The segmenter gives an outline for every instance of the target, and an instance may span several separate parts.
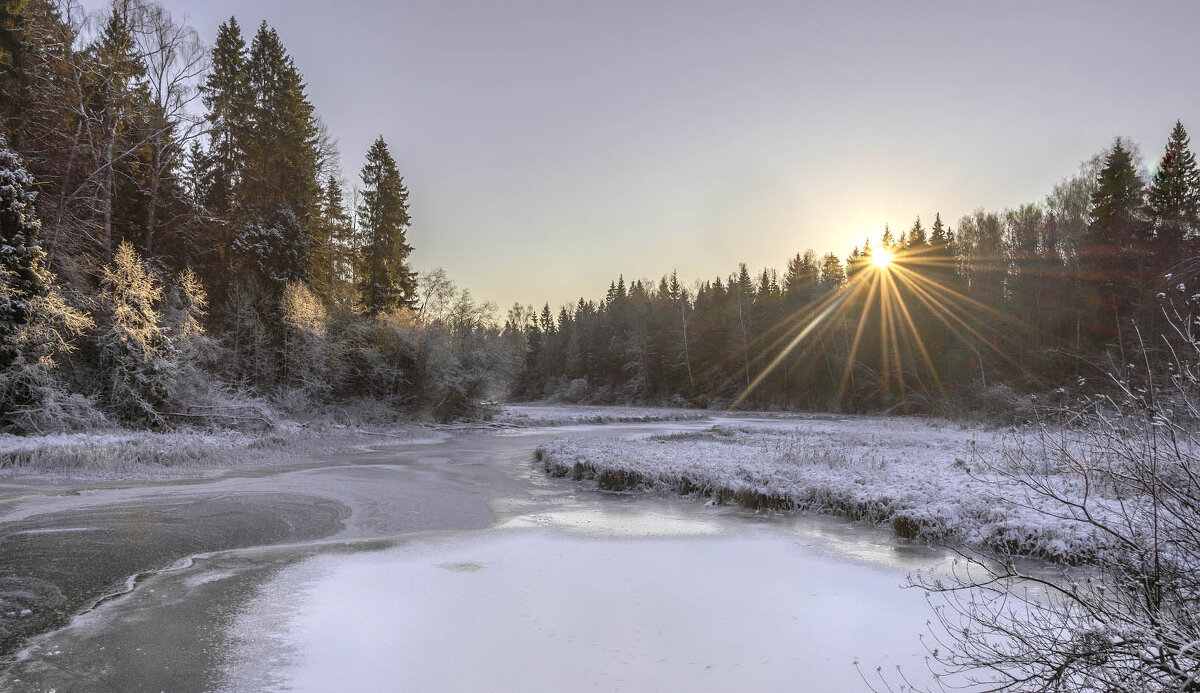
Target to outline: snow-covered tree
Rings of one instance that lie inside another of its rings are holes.
[[[308,238],[299,220],[289,207],[279,207],[270,217],[254,219],[245,225],[234,240],[234,254],[242,260],[243,265],[275,291],[281,291],[288,281],[307,281],[307,258]]]
[[[158,308],[164,289],[145,267],[132,245],[123,241],[114,254],[113,262],[102,269],[99,298],[97,343],[104,380],[102,394],[108,409],[124,421],[158,427],[167,425],[165,414],[174,397],[177,382],[175,351]]]
[[[73,349],[72,339],[91,326],[90,318],[69,305],[53,286],[53,278],[43,265],[44,256],[39,244],[40,225],[33,206],[35,195],[31,188],[33,180],[0,134],[0,428],[22,432],[39,431],[92,422],[98,418],[87,399],[67,394],[56,376],[57,358]]]
[[[44,254],[39,242],[40,224],[36,216],[34,205],[36,194],[33,190],[33,178],[24,168],[18,155],[8,147],[6,139],[0,133],[0,268],[3,272],[4,296],[0,303],[0,340],[11,334],[27,321],[30,300],[45,294],[50,281],[48,273],[44,266]],[[5,348],[0,351],[0,368],[6,367],[16,355]]]

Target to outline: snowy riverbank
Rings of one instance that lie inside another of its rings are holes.
[[[920,419],[853,417],[764,422],[760,421],[731,422],[695,432],[617,439],[561,438],[540,447],[534,456],[548,474],[592,481],[603,490],[652,490],[706,498],[718,503],[735,503],[755,509],[796,510],[841,515],[889,526],[898,536],[924,541],[947,541],[985,550],[998,550],[1068,562],[1092,555],[1104,545],[1100,535],[1076,521],[1049,516],[1035,509],[1022,492],[991,466],[1001,463],[1006,447],[1034,444],[1032,432],[1002,432]]]
[[[532,427],[622,423],[642,423],[699,420],[712,416],[714,412],[706,410],[660,407],[567,405],[540,403],[506,404],[492,420],[494,424],[513,427]]]
[[[168,432],[116,429],[34,436],[0,435],[0,480],[20,478],[127,479],[202,476],[227,468],[289,464],[354,448],[408,443],[444,437],[459,429],[479,427],[476,423],[431,424],[412,421],[366,422],[339,409],[340,422],[319,419],[303,422],[284,420],[274,421],[270,430],[251,432],[232,430],[215,431],[183,430]],[[523,428],[700,420],[711,415],[709,411],[645,407],[603,407],[538,404],[505,405],[483,428]]]

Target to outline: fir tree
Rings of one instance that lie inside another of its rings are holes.
[[[362,246],[359,257],[358,289],[361,305],[367,313],[372,315],[414,304],[417,294],[416,274],[405,264],[412,249],[406,242],[406,231],[410,223],[408,207],[408,191],[384,140],[381,135],[370,148],[361,175],[363,184],[362,201],[358,209]]]
[[[1156,252],[1160,260],[1160,268],[1181,261],[1185,242],[1195,239],[1200,232],[1200,176],[1193,153],[1190,148],[1190,139],[1181,122],[1177,122],[1172,132],[1148,193],[1148,207],[1154,228]]]

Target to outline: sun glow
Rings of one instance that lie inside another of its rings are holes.
[[[889,393],[905,393],[909,382],[922,391],[941,391],[944,386],[938,365],[951,345],[949,339],[974,351],[977,363],[983,364],[981,346],[1019,370],[1025,369],[999,346],[986,339],[976,328],[980,314],[998,320],[1009,320],[1013,329],[1026,329],[1022,322],[1005,317],[998,310],[958,291],[940,279],[956,271],[953,258],[933,245],[904,249],[901,262],[892,251],[879,247],[872,249],[868,258],[849,265],[846,283],[801,308],[774,326],[756,347],[759,354],[745,365],[747,385],[729,408],[734,409],[777,368],[787,368],[786,357],[798,351],[798,364],[815,348],[825,348],[826,341],[840,324],[854,334],[847,345],[848,357],[838,385],[837,401],[841,406],[849,388],[865,377],[872,379],[879,396],[885,399]],[[872,364],[871,368],[855,370],[861,352]],[[750,378],[751,369],[759,371]]]

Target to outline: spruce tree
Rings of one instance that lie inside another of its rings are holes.
[[[24,80],[22,34],[24,30],[24,17],[26,0],[0,0],[0,122],[1,132],[13,127],[19,119],[23,104],[20,95]]]
[[[837,255],[831,252],[823,257],[821,265],[820,277],[820,281],[827,291],[833,290],[842,286],[846,280],[845,268]]]
[[[136,42],[135,33],[139,19],[134,15],[141,10],[126,2],[115,2],[103,32],[88,50],[98,69],[89,77],[97,81],[92,85],[95,110],[92,114],[99,126],[93,146],[94,167],[100,184],[98,192],[103,229],[100,249],[105,260],[111,260],[114,246],[121,241],[136,237],[145,217],[139,206],[142,200],[139,183],[143,173],[141,145],[144,133],[135,131],[145,122],[150,101],[145,80],[146,67]]]
[[[940,212],[935,213],[935,220],[930,232],[929,243],[934,246],[940,246],[945,247],[948,243],[948,237],[946,228],[940,217]]]
[[[327,180],[322,196],[319,213],[312,226],[309,260],[313,287],[319,296],[328,299],[340,293],[340,288],[350,281],[353,273],[350,265],[354,248],[353,225],[344,205],[344,199],[341,186],[335,177],[331,176]]]
[[[1195,239],[1200,232],[1200,176],[1193,153],[1190,148],[1190,139],[1181,122],[1177,121],[1169,139],[1148,193],[1148,207],[1154,228],[1156,253],[1160,270],[1182,260],[1185,243]]]
[[[919,217],[918,217],[909,233],[904,247],[915,249],[922,248],[928,244],[925,230],[922,225]],[[937,220],[940,222],[940,218]]]
[[[251,127],[247,137],[243,179],[240,190],[242,203],[252,216],[265,217],[275,214],[280,208],[287,207],[305,226],[318,207],[321,188],[319,180],[319,158],[316,148],[318,131],[313,107],[307,98],[304,82],[292,59],[287,53],[277,33],[264,22],[252,42],[246,69],[251,98]]]
[[[235,209],[245,152],[245,141],[250,118],[250,94],[246,64],[247,47],[236,19],[232,17],[219,26],[211,57],[211,68],[202,89],[209,131],[209,150],[203,160],[202,175],[197,176],[202,192],[198,197],[206,212],[221,226],[219,254],[227,260],[235,222]]]
[[[890,230],[890,226],[885,225],[885,230],[882,235],[880,241],[880,246],[889,252],[895,250],[897,244]]]
[[[1113,254],[1134,249],[1146,240],[1149,230],[1142,213],[1145,187],[1135,168],[1131,151],[1118,139],[1106,157],[1104,165],[1098,176],[1096,189],[1092,196],[1091,220],[1087,241],[1093,246],[1103,246]]]
[[[820,270],[815,251],[809,250],[802,254],[798,253],[792,258],[788,262],[783,289],[787,297],[789,306],[796,307],[809,303],[814,299],[813,290],[817,282]]]
[[[409,269],[406,262],[413,248],[406,243],[406,231],[410,223],[408,207],[408,191],[384,140],[380,135],[370,148],[361,175],[363,184],[362,201],[357,210],[362,238],[357,285],[361,305],[367,313],[372,315],[414,304],[417,294],[416,274]]]
[[[250,124],[243,142],[244,158],[238,192],[240,227],[233,247],[243,267],[254,271],[275,290],[281,290],[287,281],[307,281],[312,227],[320,203],[319,160],[317,149],[318,130],[312,106],[307,99],[304,83],[293,61],[287,54],[277,33],[264,22],[252,42],[246,66],[246,72],[250,98]]]
[[[1091,219],[1080,254],[1084,293],[1090,295],[1091,308],[1087,328],[1094,342],[1098,343],[1119,337],[1118,324],[1120,319],[1126,318],[1144,279],[1149,251],[1150,226],[1145,217],[1145,187],[1135,168],[1132,153],[1119,138],[1108,154],[1097,176],[1097,184],[1091,198]]]

